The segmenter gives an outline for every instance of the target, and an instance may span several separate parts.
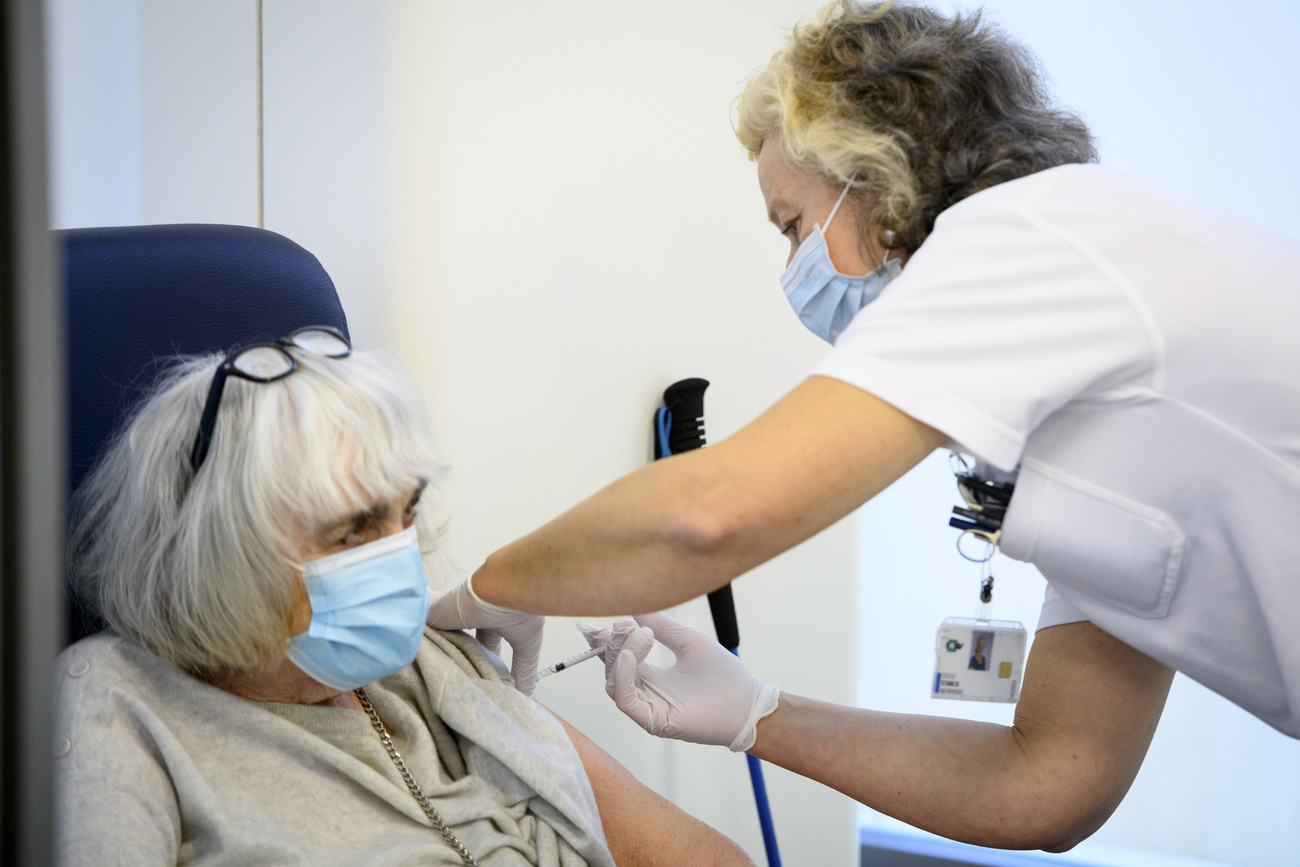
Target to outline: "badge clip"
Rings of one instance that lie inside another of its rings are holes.
[[[979,604],[974,618],[949,617],[940,627],[936,637],[936,662],[932,698],[1004,702],[1017,702],[1022,677],[1028,634],[1020,622],[991,620],[989,616],[994,584],[990,565],[1000,539],[1003,521],[1014,490],[1014,482],[980,478],[962,456],[952,452],[953,469],[965,507],[954,507],[948,525],[962,531],[957,541],[957,551],[963,558],[980,564]],[[968,536],[985,543],[983,554],[975,556],[962,547]]]

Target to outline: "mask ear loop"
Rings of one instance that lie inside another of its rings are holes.
[[[823,234],[825,233],[850,189],[851,189],[853,178],[844,187],[825,223],[819,226]],[[884,268],[889,259],[892,249],[886,249],[884,257],[878,269]]]
[[[826,231],[850,189],[852,180],[845,185],[832,210],[825,223],[819,227],[823,233]]]

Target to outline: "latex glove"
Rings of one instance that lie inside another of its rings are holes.
[[[755,743],[757,723],[776,709],[780,690],[759,680],[739,660],[712,637],[689,627],[662,612],[635,618],[640,627],[623,635],[614,656],[606,686],[620,710],[653,735],[704,744],[723,745],[736,752],[747,751]],[[670,668],[660,668],[644,661],[656,638],[674,654],[676,661]],[[610,643],[620,637],[617,628],[611,628]]]
[[[606,646],[602,656],[605,666],[606,690],[610,697],[614,698],[613,666],[629,635],[641,628],[631,617],[619,617],[608,627],[600,626],[580,619],[575,624],[591,648]]]
[[[434,628],[452,630],[472,628],[476,630],[475,637],[490,652],[500,655],[502,639],[512,647],[511,671],[517,690],[531,697],[534,692],[543,635],[544,617],[514,610],[483,601],[475,594],[468,578],[464,583],[434,600],[429,609],[426,619],[427,624]]]

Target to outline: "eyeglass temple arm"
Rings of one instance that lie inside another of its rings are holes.
[[[192,473],[196,473],[206,458],[214,430],[216,416],[224,389],[224,385],[228,375],[227,364],[219,365],[209,390],[190,458]]]

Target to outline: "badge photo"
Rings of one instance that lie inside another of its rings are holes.
[[[932,692],[932,698],[1004,702],[1017,702],[1022,676],[1028,635],[1020,622],[950,617],[943,622],[936,635],[936,664]]]

